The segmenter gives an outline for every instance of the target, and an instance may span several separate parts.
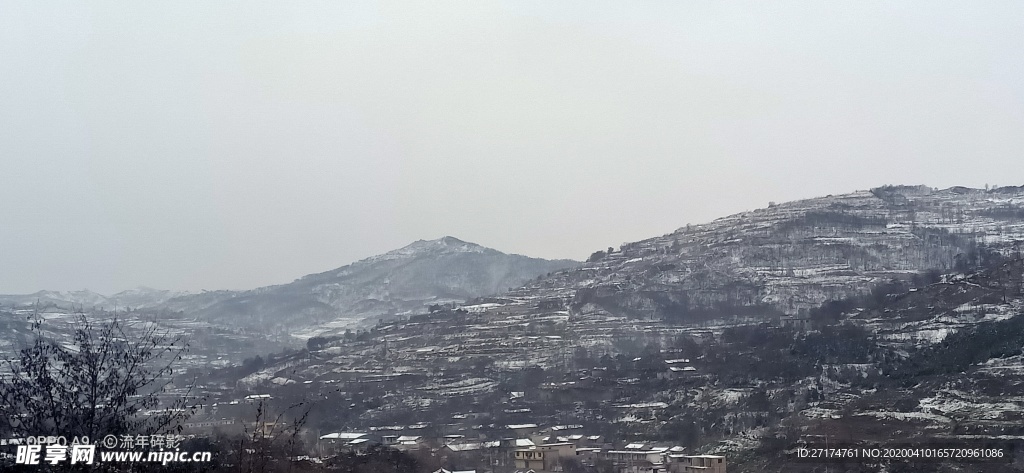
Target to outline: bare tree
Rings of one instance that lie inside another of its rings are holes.
[[[243,423],[244,433],[233,442],[237,448],[234,463],[238,472],[253,473],[262,473],[280,471],[292,471],[297,468],[290,459],[303,451],[300,435],[308,418],[312,405],[304,401],[292,404],[282,409],[275,416],[272,412],[270,404],[267,400],[261,398],[256,404],[255,418],[253,424]]]
[[[48,435],[71,437],[87,437],[94,442],[106,435],[167,433],[181,430],[181,423],[195,412],[200,403],[191,397],[191,390],[162,403],[160,398],[172,385],[173,367],[187,351],[187,346],[181,338],[150,324],[130,326],[115,316],[101,323],[94,323],[83,313],[79,313],[70,340],[45,333],[43,320],[36,316],[29,322],[34,339],[30,346],[22,349],[11,359],[3,360],[0,365],[4,372],[0,378],[0,434],[16,437]]]

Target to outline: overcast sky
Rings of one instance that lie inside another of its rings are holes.
[[[1024,2],[549,2],[369,3],[347,2],[20,2],[0,0],[0,294],[86,288],[107,294],[140,285],[176,289],[243,289],[284,282],[422,240],[450,235],[508,252],[551,258],[583,259],[596,249],[667,233],[676,228],[783,201],[900,183],[943,187],[1024,184]]]

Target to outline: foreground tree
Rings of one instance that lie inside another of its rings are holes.
[[[49,335],[44,329],[44,323],[38,316],[31,320],[32,344],[19,351],[15,357],[0,362],[0,435],[14,437],[49,435],[66,437],[70,443],[73,437],[88,437],[93,443],[106,435],[140,434],[147,435],[180,431],[182,422],[195,412],[198,406],[189,392],[161,403],[160,396],[172,386],[173,367],[188,349],[180,336],[174,336],[152,324],[129,326],[116,317],[97,323],[79,313],[70,338]]]
[[[260,399],[255,406],[255,417],[253,423],[243,422],[244,433],[225,442],[233,449],[227,461],[235,466],[235,471],[250,473],[266,473],[304,471],[310,470],[292,460],[306,453],[300,436],[310,413],[311,404],[305,401],[292,404],[274,413],[268,400]]]

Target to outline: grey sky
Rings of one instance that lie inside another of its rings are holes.
[[[509,252],[545,257],[584,258],[596,249],[666,233],[676,228],[780,201],[899,183],[938,185],[1024,184],[1024,2],[484,2],[374,4],[350,2],[0,2],[0,294],[86,287],[106,294],[138,285],[177,289],[247,288],[284,282],[423,239],[451,235]]]

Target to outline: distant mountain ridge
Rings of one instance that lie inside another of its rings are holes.
[[[214,291],[171,298],[159,307],[182,312],[199,319],[236,326],[295,332],[307,328],[306,335],[357,326],[365,321],[392,315],[425,312],[427,305],[460,301],[498,293],[517,287],[541,275],[579,264],[570,260],[547,260],[505,253],[447,236],[434,240],[420,240],[404,247],[325,272],[307,275],[290,283],[242,291]]]
[[[65,308],[99,309],[134,308],[180,311],[199,320],[242,329],[300,331],[308,328],[313,333],[358,326],[368,319],[404,313],[425,312],[428,304],[456,302],[506,291],[547,273],[580,264],[571,260],[548,260],[506,253],[448,236],[433,240],[419,240],[404,247],[371,257],[328,271],[307,275],[290,283],[240,291],[222,290],[197,293],[163,290],[141,287],[106,296],[88,290],[72,291],[41,291],[25,295],[0,295],[0,305],[23,307],[37,303]]]
[[[42,290],[31,294],[17,295],[0,295],[0,305],[7,306],[25,306],[38,303],[44,305],[54,305],[65,308],[98,309],[109,310],[131,308],[148,308],[157,306],[173,298],[188,295],[188,291],[176,291],[156,289],[140,286],[139,287],[119,292],[110,296],[106,296],[86,289],[71,291],[58,291]]]
[[[602,312],[612,315],[687,322],[740,315],[797,314],[827,301],[869,292],[879,283],[931,269],[946,270],[971,266],[988,252],[1018,251],[1024,239],[1024,185],[979,190],[959,186],[941,190],[925,186],[883,186],[874,189],[776,204],[697,225],[688,225],[665,235],[627,244],[608,254],[598,250],[588,263],[543,260],[504,253],[450,237],[423,241],[326,272],[305,276],[290,283],[244,291],[213,291],[170,298],[156,307],[187,313],[201,320],[230,325],[295,333],[306,329],[338,330],[393,315],[416,313],[428,305],[503,293],[534,299],[562,299],[574,312]]]

